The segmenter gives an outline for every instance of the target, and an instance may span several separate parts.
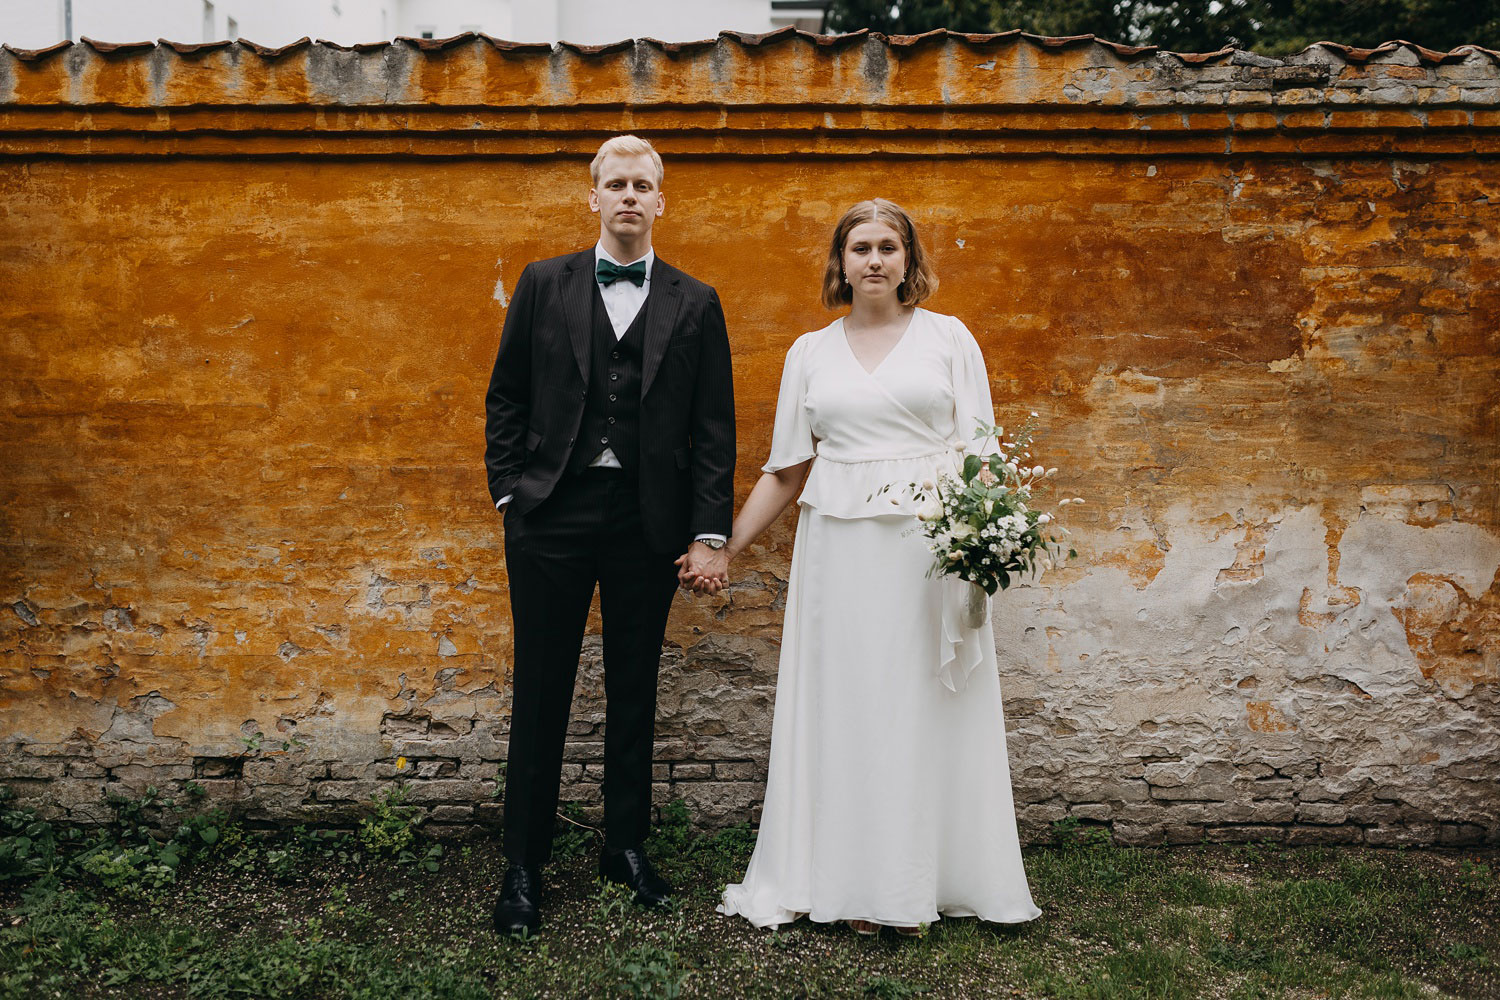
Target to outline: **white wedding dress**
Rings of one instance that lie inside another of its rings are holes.
[[[1012,924],[1040,916],[1027,884],[1017,835],[994,639],[989,627],[963,628],[964,582],[926,576],[932,561],[908,498],[893,504],[881,486],[914,482],[959,468],[955,443],[972,444],[976,424],[994,421],[983,357],[972,335],[958,319],[917,309],[903,337],[872,373],[863,368],[848,345],[841,320],[797,339],[786,358],[767,472],[814,459],[802,494],[788,589],[765,801],[756,845],[743,882],[725,887],[719,910],[767,927],[808,915],[816,922],[857,919],[898,926],[934,921],[944,914]]]

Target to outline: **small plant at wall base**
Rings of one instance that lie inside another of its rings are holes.
[[[376,794],[372,804],[372,814],[361,821],[358,839],[367,852],[376,857],[393,858],[399,862],[416,864],[428,871],[437,871],[443,852],[442,845],[436,843],[418,844],[417,828],[424,820],[421,808],[407,803],[408,789],[403,785],[396,785],[382,794]]]

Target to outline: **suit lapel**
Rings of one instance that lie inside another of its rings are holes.
[[[651,289],[645,304],[645,321],[641,396],[645,397],[665,355],[673,330],[681,296],[677,272],[658,257],[654,259],[651,277]]]
[[[577,253],[561,275],[561,293],[568,333],[583,382],[587,385],[590,375],[592,298],[596,282],[591,265],[594,257],[593,249]]]

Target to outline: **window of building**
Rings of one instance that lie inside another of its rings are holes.
[[[204,0],[203,7],[203,42],[214,41],[215,11],[214,4],[208,0]]]
[[[231,40],[237,40],[239,36],[237,20],[231,17],[226,21],[226,31],[227,37]]]

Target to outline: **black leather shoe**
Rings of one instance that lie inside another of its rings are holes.
[[[539,902],[541,886],[540,877],[535,868],[513,863],[506,872],[501,892],[494,907],[493,916],[496,932],[503,936],[535,935],[540,925]]]
[[[600,858],[600,876],[626,886],[635,892],[634,902],[652,908],[664,908],[670,900],[672,889],[655,871],[642,847],[617,849],[606,848]]]

